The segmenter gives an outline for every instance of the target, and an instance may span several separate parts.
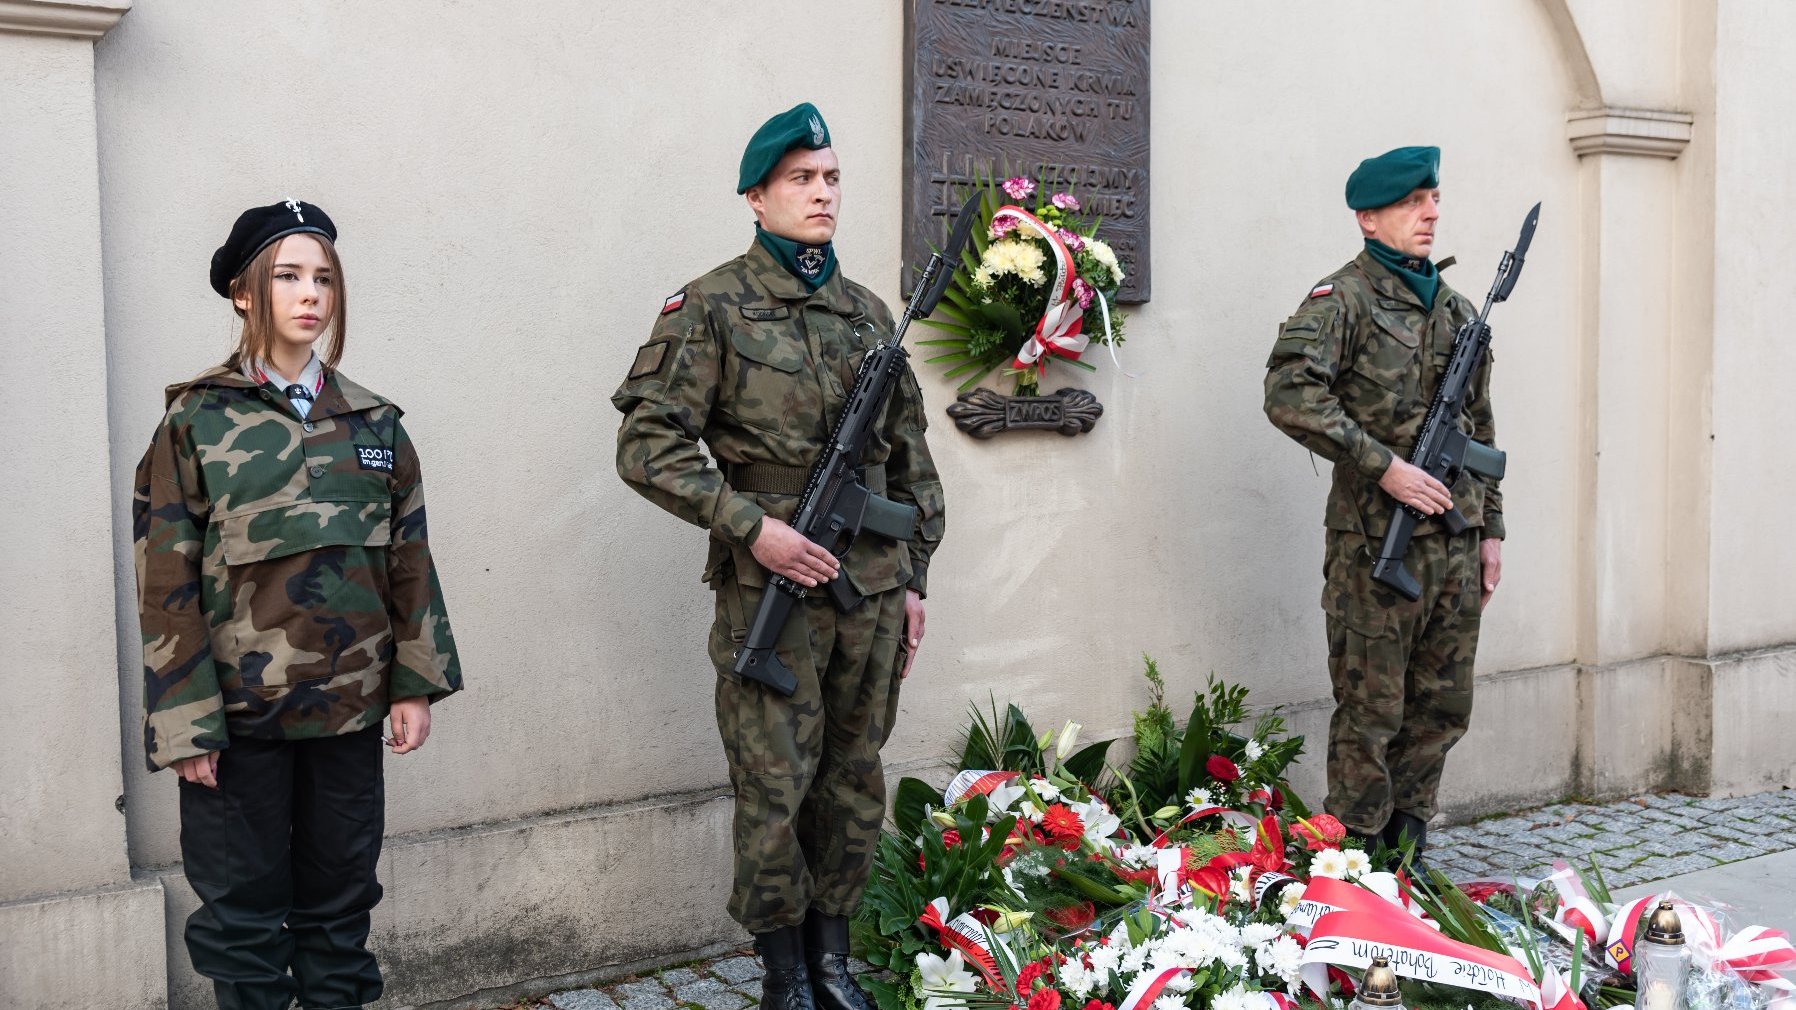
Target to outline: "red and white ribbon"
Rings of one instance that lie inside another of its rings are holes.
[[[1215,816],[1232,826],[1244,828],[1251,833],[1257,830],[1259,823],[1252,815],[1244,812],[1212,805],[1198,808],[1183,818],[1175,828],[1170,828],[1158,834],[1151,844],[1154,847],[1163,847],[1167,844],[1171,831],[1207,817]]]
[[[1714,958],[1721,947],[1719,923],[1706,911],[1668,893],[1664,895],[1647,895],[1622,904],[1609,928],[1608,945],[1604,949],[1605,961],[1624,975],[1632,977],[1634,970],[1633,961],[1637,939],[1641,931],[1641,919],[1663,900],[1672,902],[1693,954],[1698,960]]]
[[[1787,991],[1796,992],[1796,985],[1778,973],[1796,970],[1796,948],[1786,932],[1753,925],[1737,932],[1721,946],[1716,963],[1737,972],[1748,981],[1767,985]]]
[[[1323,914],[1313,925],[1302,957],[1304,981],[1321,997],[1327,993],[1327,965],[1365,969],[1376,957],[1384,957],[1398,975],[1476,990],[1540,1005],[1541,990],[1525,966],[1513,957],[1455,941],[1435,931],[1402,908],[1373,893],[1329,878],[1313,878],[1304,898],[1311,899],[1310,889],[1319,891],[1314,900],[1338,906],[1339,910]]]
[[[1004,992],[1006,987],[990,948],[992,939],[985,925],[967,913],[947,920],[950,909],[945,897],[939,897],[929,903],[917,922],[934,931],[944,946],[962,953],[967,961],[981,972],[995,991]]]
[[[1162,994],[1175,979],[1190,976],[1190,970],[1185,968],[1168,968],[1157,972],[1144,972],[1138,976],[1122,1003],[1118,1005],[1117,1010],[1137,1010],[1150,1004]]]
[[[1540,984],[1540,1002],[1544,1010],[1586,1010],[1585,1005],[1555,966],[1546,963],[1543,967],[1545,975]]]
[[[1045,311],[1035,330],[1019,350],[1012,365],[1019,370],[1032,367],[1044,368],[1048,357],[1056,355],[1077,361],[1089,343],[1089,338],[1082,333],[1083,311],[1073,291],[1073,281],[1077,276],[1070,251],[1052,228],[1032,214],[1014,205],[1004,205],[993,214],[992,225],[995,229],[1002,220],[1011,220],[1036,232],[1049,245],[1055,268]]]
[[[1581,879],[1569,864],[1562,861],[1554,863],[1555,872],[1547,878],[1559,895],[1559,905],[1553,920],[1563,926],[1568,940],[1574,930],[1585,932],[1589,949],[1601,949],[1607,941],[1610,925],[1608,919],[1590,896]]]
[[[988,794],[998,787],[1020,778],[1020,773],[1012,771],[963,770],[952,779],[944,791],[943,797],[946,805],[951,806],[969,796]]]

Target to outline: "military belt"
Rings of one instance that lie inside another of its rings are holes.
[[[809,478],[809,468],[769,463],[726,463],[725,468],[726,479],[733,489],[740,492],[797,496],[803,494]],[[883,494],[886,487],[886,466],[882,463],[862,467],[864,485],[875,494]]]

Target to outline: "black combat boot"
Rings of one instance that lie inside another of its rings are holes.
[[[1409,871],[1412,877],[1420,878],[1430,884],[1428,867],[1421,858],[1426,848],[1427,822],[1423,819],[1401,810],[1393,812],[1382,833],[1382,839],[1387,848],[1400,855],[1401,849],[1406,841],[1414,844],[1409,859]]]
[[[763,976],[761,1007],[767,1010],[815,1010],[811,981],[806,965],[802,927],[790,926],[755,935],[755,947],[762,960],[765,972]]]
[[[826,915],[813,908],[809,912],[804,926],[805,956],[809,971],[811,990],[817,1010],[875,1010],[875,1003],[857,984],[848,966],[849,930],[847,917]]]

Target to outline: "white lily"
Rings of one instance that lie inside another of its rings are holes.
[[[1061,732],[1056,747],[1056,757],[1058,761],[1064,761],[1070,756],[1077,741],[1078,736],[1082,728],[1080,723],[1068,720]]]

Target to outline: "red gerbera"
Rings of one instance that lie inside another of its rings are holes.
[[[1235,782],[1240,776],[1240,770],[1232,761],[1220,754],[1215,754],[1208,759],[1205,766],[1208,773],[1217,780],[1226,783]]]
[[[1345,837],[1346,829],[1340,821],[1331,815],[1324,813],[1296,821],[1290,827],[1289,832],[1294,841],[1300,842],[1310,851],[1319,851],[1325,848],[1338,847]]]
[[[1042,818],[1041,827],[1044,833],[1051,839],[1057,841],[1077,840],[1084,834],[1084,826],[1079,815],[1063,804],[1056,803],[1048,806]]]

